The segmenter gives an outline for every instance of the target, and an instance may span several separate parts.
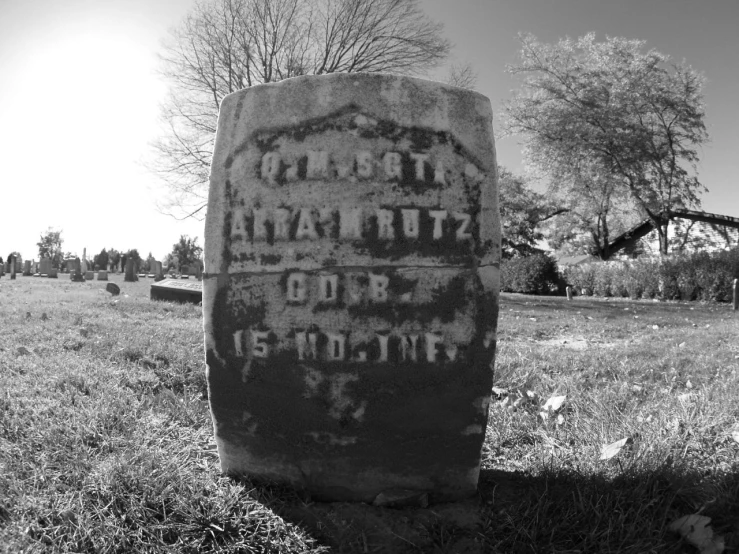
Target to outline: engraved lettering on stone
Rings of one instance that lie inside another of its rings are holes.
[[[300,211],[298,224],[295,238],[299,240],[304,239],[318,239],[318,234],[315,227],[315,222],[313,221],[312,212],[309,208],[302,208]]]
[[[388,343],[389,335],[385,334],[379,334],[379,332],[376,336],[378,340],[380,349],[380,353],[377,362],[388,362]]]
[[[344,334],[338,333],[337,334],[329,333],[327,335],[328,342],[327,347],[327,359],[333,361],[343,361],[345,357],[345,348],[346,338]]]
[[[295,333],[298,355],[298,359],[301,361],[308,359],[316,360],[318,358],[317,347],[317,335],[314,333],[299,332]]]
[[[278,208],[274,210],[274,240],[289,240],[289,235],[291,215],[290,210],[283,208]]]
[[[287,301],[299,303],[305,302],[307,295],[306,278],[306,274],[301,272],[296,273],[292,273],[288,275],[287,284]]]
[[[393,225],[394,213],[392,210],[384,209],[376,209],[378,232],[378,239],[395,239],[395,231]]]
[[[269,219],[269,210],[265,208],[253,210],[254,223],[253,238],[255,240],[267,240],[267,235],[266,224]]]
[[[456,231],[456,236],[457,240],[469,240],[473,238],[471,234],[468,230],[469,225],[471,221],[471,215],[463,212],[456,212],[453,214],[456,221],[461,222],[459,226]]]
[[[410,155],[411,159],[415,161],[415,178],[419,181],[423,181],[425,176],[425,171],[424,173],[425,166],[425,162],[429,160],[429,155],[427,154],[411,153]]]
[[[418,335],[413,335],[402,335],[400,343],[401,351],[401,361],[410,361],[417,362],[417,347]]]
[[[269,355],[269,345],[267,341],[269,337],[269,331],[251,330],[252,346],[252,356],[259,358],[267,358]]]
[[[418,238],[419,234],[419,209],[402,209],[403,231],[405,237],[412,238]]]
[[[426,357],[428,362],[432,363],[436,362],[438,350],[437,349],[438,345],[442,343],[442,337],[434,333],[425,333]]]
[[[334,274],[329,275],[319,275],[319,301],[326,303],[336,303],[338,297],[337,293],[338,283],[338,275]]]
[[[309,150],[307,154],[308,159],[307,164],[306,177],[309,179],[320,179],[328,177],[328,151],[319,151]]]
[[[429,210],[429,215],[434,219],[433,236],[432,234],[433,239],[437,240],[442,238],[443,233],[443,229],[442,222],[446,219],[447,215],[447,210]]]
[[[442,161],[438,161],[435,167],[434,178],[434,183],[437,184],[446,185],[445,174],[443,166],[441,162]]]
[[[388,152],[384,154],[383,160],[385,175],[387,179],[392,179],[394,178],[401,179],[402,175],[401,154],[396,152]]]
[[[262,157],[261,172],[261,177],[271,182],[275,182],[279,174],[281,162],[281,155],[277,152],[268,152]]]
[[[389,278],[384,275],[380,275],[369,273],[370,283],[370,298],[375,302],[382,303],[388,301],[388,292]]]
[[[339,237],[343,239],[362,239],[362,223],[363,221],[361,208],[356,208],[354,209],[343,209],[339,211],[340,216],[339,231]]]

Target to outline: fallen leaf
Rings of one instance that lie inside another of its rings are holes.
[[[17,348],[17,355],[21,356],[22,355],[30,355],[31,353],[28,349],[22,346]]]
[[[682,402],[685,402],[689,400],[691,396],[691,393],[683,393],[685,394],[678,395],[678,399]]]
[[[500,397],[508,394],[508,390],[504,388],[493,386],[492,389],[492,393],[497,396]]]
[[[679,348],[682,348],[686,346],[686,342],[683,342],[678,345]]]
[[[561,414],[560,413],[557,417],[557,422],[556,420],[557,425],[561,425],[564,424],[565,420],[563,415]]]
[[[561,396],[554,396],[549,398],[544,405],[543,408],[544,411],[550,410],[554,412],[558,411],[566,399],[566,394]]]
[[[669,530],[680,535],[689,543],[697,548],[701,554],[721,554],[725,549],[723,537],[715,535],[709,524],[712,518],[698,514],[691,514],[693,515],[684,516],[672,522],[669,526]]]
[[[653,325],[652,328],[654,330],[659,330],[659,325]]]
[[[605,446],[601,447],[601,453],[600,460],[608,460],[612,458],[618,454],[625,445],[631,442],[631,438],[627,437],[615,442]]]

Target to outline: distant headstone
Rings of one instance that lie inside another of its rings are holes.
[[[126,262],[125,271],[124,281],[129,282],[134,282],[138,281],[138,277],[135,272],[134,263],[134,258],[128,258]]]
[[[183,276],[188,276],[189,278],[190,270],[189,266],[182,266],[180,269],[180,274]]]
[[[39,264],[39,274],[44,275],[49,275],[51,268],[51,259],[49,258],[41,258]]]
[[[58,278],[58,271],[57,269],[52,267],[52,268],[49,269],[48,276],[50,278]]]
[[[198,263],[196,267],[196,271],[195,276],[198,281],[202,281],[203,276],[202,275],[202,267],[200,263]]]
[[[489,99],[475,92],[428,81],[387,75],[338,74],[301,77],[239,91],[222,99],[212,165],[205,235],[205,272],[203,306],[209,398],[222,470],[290,483],[322,499],[385,503],[398,497],[398,491],[442,502],[475,494],[492,385],[499,284],[500,238],[492,116]]]
[[[106,289],[105,290],[110,293],[114,296],[116,296],[120,294],[120,288],[117,284],[110,282],[109,281],[106,285]]]
[[[70,276],[70,280],[74,282],[84,282],[85,278],[81,270],[81,262],[79,258],[73,259],[72,266]]]
[[[167,279],[151,284],[150,297],[151,300],[163,300],[181,302],[200,303],[202,300],[202,283],[198,282],[182,283],[178,280]]]
[[[80,262],[80,270],[82,274],[87,274],[88,270],[88,265],[87,261],[83,258]]]
[[[25,260],[24,264],[23,275],[24,276],[31,276],[32,274],[32,262],[29,260]]]
[[[9,260],[10,272],[9,270],[11,280],[15,280],[16,278],[16,269],[17,265],[15,261],[15,256],[13,256],[9,258]]]
[[[108,279],[108,272],[105,270],[99,270],[97,273],[97,280],[102,281],[107,281]]]
[[[156,283],[165,279],[162,264],[162,262],[156,261],[155,262],[154,272],[155,276],[154,278]]]
[[[84,274],[85,280],[89,281],[94,280],[94,272],[89,270]]]

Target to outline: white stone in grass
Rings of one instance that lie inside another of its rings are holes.
[[[735,424],[731,432],[731,436],[734,441],[738,443],[739,443],[739,423]]]
[[[544,405],[543,408],[544,412],[548,411],[555,412],[559,410],[566,399],[566,395],[562,395],[560,396],[554,396],[549,398]]]
[[[725,550],[724,539],[720,536],[715,534],[710,526],[711,518],[698,514],[693,514],[681,517],[674,521],[669,526],[669,530],[680,535],[689,543],[698,549],[700,554],[720,554]]]
[[[622,449],[625,445],[630,443],[632,439],[629,437],[627,437],[605,446],[601,447],[601,452],[600,461],[608,460],[616,456]]]

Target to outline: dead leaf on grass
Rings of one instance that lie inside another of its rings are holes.
[[[543,408],[544,411],[548,411],[555,412],[559,410],[566,399],[566,395],[562,395],[560,396],[553,396],[548,399],[544,405]]]
[[[30,355],[31,353],[28,349],[22,346],[20,347],[18,347],[16,352],[18,356],[25,355]]]
[[[608,460],[616,456],[622,449],[626,445],[632,442],[632,438],[627,437],[605,446],[601,447],[601,453],[600,460]]]
[[[724,550],[724,540],[720,535],[715,535],[709,524],[712,518],[698,514],[692,514],[677,519],[669,525],[669,530],[680,535],[689,543],[697,548],[701,554],[721,554]]]
[[[736,442],[739,443],[739,423],[734,425],[731,434],[732,439]]]

